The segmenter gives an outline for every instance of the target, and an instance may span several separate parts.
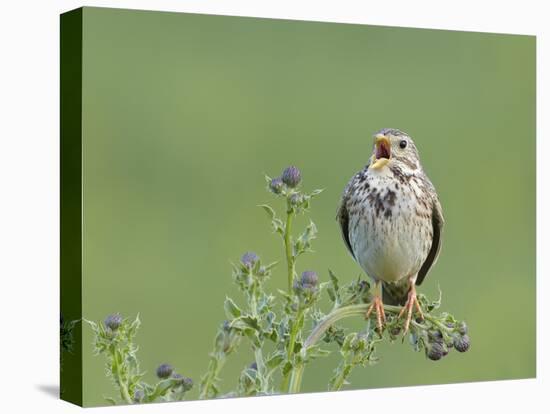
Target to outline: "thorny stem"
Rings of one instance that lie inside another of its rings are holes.
[[[351,373],[351,365],[350,365],[346,367],[345,367],[339,375],[333,386],[331,387],[330,391],[338,391],[341,389],[350,373]]]
[[[212,384],[218,376],[225,363],[225,357],[220,357],[216,355],[212,355],[209,365],[208,370],[207,376],[202,385],[202,388],[200,392],[199,399],[203,399],[208,398],[208,394],[212,387]]]
[[[363,304],[351,305],[335,309],[318,323],[312,331],[304,343],[304,347],[307,348],[315,344],[324,334],[328,328],[338,321],[347,317],[356,316],[364,316],[370,305],[370,303],[365,303]],[[401,306],[383,305],[384,310],[391,313],[397,313],[401,310]]]
[[[281,392],[286,392],[288,388],[290,379],[290,372],[288,372],[288,373],[284,375],[283,380],[281,384]]]
[[[304,368],[304,363],[300,361],[300,364],[295,367],[292,371],[292,375],[291,377],[289,389],[289,393],[297,393],[300,391],[302,379]]]
[[[260,375],[260,378],[264,379],[265,364],[261,347],[254,346],[255,361],[257,365],[257,370]],[[249,299],[251,310],[253,317],[258,318],[258,307],[256,297],[256,290],[254,287],[250,293]],[[268,385],[266,380],[262,380],[261,389],[262,392],[267,392],[267,387]]]
[[[292,230],[292,226],[294,214],[294,210],[293,210],[289,200],[287,198],[287,214],[284,237],[284,241],[287,266],[287,274],[288,292],[291,296],[293,292],[293,286],[295,271],[295,259],[293,253],[292,238],[291,240]],[[294,322],[290,335],[287,352],[287,359],[291,361],[294,351],[294,346],[297,334],[297,324]],[[289,384],[290,372],[284,376],[281,386],[281,391],[285,392]],[[302,310],[299,310],[296,316],[295,322],[297,322],[301,315]],[[294,375],[294,368],[292,371],[292,375]]]
[[[295,263],[292,250],[293,249],[291,237],[292,225],[294,213],[289,201],[287,199],[287,215],[285,228],[284,239],[285,251],[286,255],[287,267],[288,293],[291,294],[294,277],[295,269]]]
[[[263,357],[262,349],[257,347],[256,347],[254,351],[255,353],[255,359],[257,366],[257,370],[261,378],[263,379],[261,385],[261,392],[267,392],[268,390],[268,384],[266,380],[264,375],[265,371],[265,363]]]
[[[291,361],[294,351],[295,344],[297,335],[299,330],[299,322],[303,315],[304,310],[301,307],[297,312],[294,319],[292,328],[290,334],[287,353],[287,360]],[[282,391],[286,391],[286,390],[289,385],[289,378],[291,382],[289,392],[292,387],[292,379],[294,379],[296,374],[296,370],[298,370],[298,367],[294,367],[291,372],[287,373],[284,377],[282,387]],[[302,368],[303,371],[303,365]]]
[[[289,340],[288,353],[287,355],[289,359],[290,359],[294,351],[294,348],[299,328],[299,322],[303,315],[303,309],[300,308],[297,312],[297,313],[294,320]]]
[[[115,348],[111,344],[110,350],[112,359],[113,357],[114,370],[116,374],[116,380],[119,386],[121,397],[125,402],[129,404],[133,404],[133,401],[130,395],[126,384],[122,380],[122,374],[121,376],[118,354]]]
[[[292,289],[294,280],[295,268],[295,259],[293,255],[292,236],[292,226],[294,213],[289,201],[287,198],[287,214],[284,232],[284,239],[285,253],[287,265],[287,284],[288,294],[292,295],[293,291]],[[296,325],[294,325],[290,335],[287,353],[287,357],[289,361],[292,359],[294,344],[296,336]],[[281,391],[286,392],[289,384],[290,372],[283,376],[283,380],[281,386]]]

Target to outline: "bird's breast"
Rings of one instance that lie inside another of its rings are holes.
[[[356,259],[367,274],[375,279],[390,282],[394,282],[417,273],[425,260],[430,249],[432,236],[431,214],[423,203],[418,200],[419,194],[413,183],[406,185],[395,182],[383,182],[377,183],[371,181],[364,191],[357,192],[350,200],[350,223],[349,230],[350,242]]]

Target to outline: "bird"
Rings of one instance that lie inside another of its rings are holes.
[[[345,244],[352,257],[373,281],[375,290],[372,301],[366,312],[366,319],[375,311],[378,330],[380,334],[386,321],[383,304],[403,306],[397,318],[405,315],[404,334],[408,332],[413,314],[417,311],[420,319],[425,319],[417,296],[416,286],[420,285],[439,257],[442,243],[442,233],[445,222],[439,198],[434,186],[426,174],[421,164],[418,150],[412,138],[405,132],[392,128],[383,128],[374,134],[373,147],[368,163],[350,179],[343,192],[337,210],[337,218]]]

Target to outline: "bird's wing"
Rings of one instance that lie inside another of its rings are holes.
[[[416,281],[416,285],[420,285],[430,269],[436,262],[438,258],[442,241],[442,232],[444,224],[444,220],[441,205],[436,195],[434,199],[432,207],[432,223],[433,231],[432,244],[429,253],[418,274]]]
[[[342,237],[351,255],[355,258],[355,256],[350,242],[349,235],[349,213],[347,209],[347,204],[349,197],[350,190],[356,177],[353,177],[347,185],[343,192],[337,212],[336,218],[340,226],[341,232]]]

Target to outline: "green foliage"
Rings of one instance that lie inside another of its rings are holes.
[[[283,202],[285,208],[283,217],[270,205],[259,205],[267,214],[274,232],[281,237],[286,264],[287,290],[278,292],[276,297],[265,291],[264,282],[272,274],[277,262],[264,265],[254,252],[245,253],[238,264],[233,264],[233,279],[243,295],[243,305],[228,297],[225,301],[224,307],[227,319],[218,330],[208,369],[200,383],[200,398],[214,398],[220,396],[220,372],[227,358],[244,339],[253,353],[253,362],[244,368],[239,376],[237,388],[222,396],[246,396],[300,391],[304,369],[314,360],[329,355],[332,351],[323,347],[334,346],[341,356],[341,361],[328,381],[329,390],[339,390],[346,384],[353,369],[359,366],[364,367],[377,362],[376,344],[384,340],[395,341],[404,329],[404,318],[398,317],[401,307],[384,305],[387,321],[383,332],[378,332],[371,314],[363,332],[348,332],[336,323],[342,319],[354,316],[364,317],[372,299],[369,282],[358,278],[342,286],[335,273],[329,270],[327,282],[320,283],[316,272],[307,269],[297,276],[298,259],[303,255],[312,252],[312,243],[317,236],[317,229],[312,220],[296,237],[292,232],[295,216],[309,212],[313,198],[319,195],[323,190],[315,190],[309,193],[300,190],[301,172],[295,167],[288,167],[279,178],[266,177],[267,189]],[[441,359],[454,345],[461,353],[469,348],[469,341],[464,322],[460,323],[447,313],[436,316],[432,312],[440,307],[440,300],[431,303],[422,295],[418,296],[425,318],[412,320],[408,336],[414,350],[423,351],[432,360]],[[319,300],[324,290],[334,305],[327,314],[319,308]]]
[[[106,400],[113,404],[121,402],[127,404],[183,400],[186,392],[192,388],[193,384],[192,380],[175,373],[169,365],[168,375],[159,375],[159,381],[152,385],[143,381],[144,372],[140,368],[137,352],[138,348],[135,344],[135,337],[141,323],[138,315],[133,321],[116,314],[112,314],[107,317],[104,322],[97,323],[89,320],[85,320],[93,330],[94,334],[93,346],[95,355],[104,355],[106,359],[105,372],[112,381],[119,393],[119,399],[106,397]]]
[[[65,321],[63,316],[61,313],[60,318],[60,354],[61,370],[63,365],[63,353],[72,353],[74,345],[74,340],[73,333],[75,326],[80,320]]]

